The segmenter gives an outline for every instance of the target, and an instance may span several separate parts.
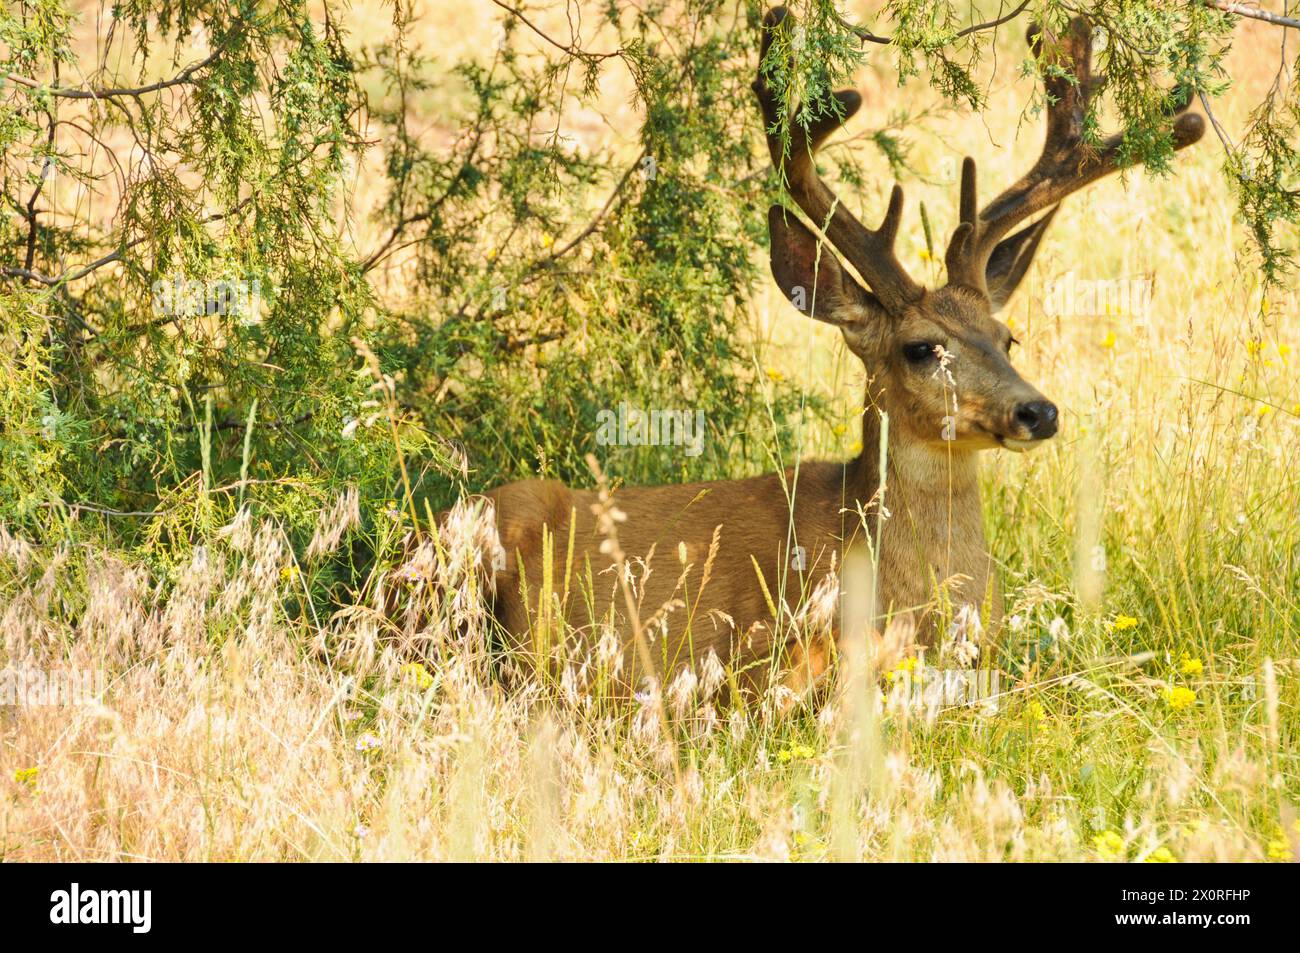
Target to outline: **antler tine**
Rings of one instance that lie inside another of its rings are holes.
[[[761,106],[772,163],[784,174],[790,196],[870,286],[874,294],[891,310],[898,310],[922,297],[922,289],[909,277],[894,254],[893,246],[901,220],[902,188],[895,184],[884,220],[877,230],[868,229],[841,203],[818,175],[812,156],[827,137],[861,107],[861,95],[850,89],[833,93],[838,109],[830,104],[806,131],[791,122],[788,154],[779,133],[782,106],[768,84],[763,68],[777,29],[794,22],[785,6],[770,9],[764,19],[759,71],[753,86]]]
[[[976,223],[976,217],[978,210],[976,176],[976,164],[974,159],[968,156],[963,159],[959,214],[959,221],[963,223],[970,223],[973,227]]]
[[[950,283],[971,284],[981,290],[984,286],[982,280],[968,269],[972,259],[972,248],[978,225],[977,218],[978,209],[976,183],[976,167],[974,159],[966,156],[963,162],[959,206],[959,223],[951,237],[945,258]]]
[[[972,212],[975,202],[974,163],[968,158],[963,167],[961,219],[947,251],[949,281],[985,290],[985,271],[999,244],[1013,227],[1039,212],[1054,208],[1068,195],[1121,168],[1124,133],[1112,135],[1096,148],[1084,144],[1084,124],[1091,97],[1104,83],[1104,77],[1094,77],[1091,70],[1092,26],[1085,16],[1075,16],[1062,36],[1053,38],[1043,57],[1044,34],[1038,24],[1031,25],[1026,38],[1046,68],[1041,74],[1048,99],[1046,133],[1042,152],[1028,172],[974,216]],[[1199,140],[1206,130],[1203,117],[1186,112],[1192,98],[1188,95],[1176,105],[1173,132],[1175,150],[1180,150]],[[1040,222],[1024,229],[1006,243],[1018,246],[1003,252],[1019,256],[1021,246],[1036,245],[1041,236]]]

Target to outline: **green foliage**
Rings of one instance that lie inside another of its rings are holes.
[[[182,39],[202,29],[209,52],[198,68],[165,73],[185,80],[160,90],[141,76],[137,94],[117,83],[63,85],[71,20],[37,37],[27,26],[36,10],[24,4],[8,7],[0,31],[30,38],[4,69],[41,77],[39,88],[10,83],[0,110],[0,128],[29,130],[5,151],[6,204],[20,212],[0,236],[12,299],[29,317],[24,324],[5,323],[6,343],[18,343],[17,365],[3,385],[19,393],[39,377],[45,385],[40,399],[5,420],[6,440],[29,434],[52,412],[57,447],[43,456],[58,469],[17,494],[10,488],[4,519],[40,522],[35,506],[75,501],[150,512],[202,470],[205,493],[245,478],[253,480],[375,481],[375,463],[386,455],[382,436],[341,439],[343,415],[369,398],[350,344],[373,300],[332,225],[333,201],[346,155],[361,154],[355,120],[360,101],[351,64],[333,22],[314,26],[304,5],[224,5],[202,8],[135,3],[117,8],[117,30],[130,31],[142,62],[154,45],[175,44],[176,58],[189,63]],[[117,201],[112,215],[67,215],[67,195],[54,199],[67,176]],[[111,163],[89,161],[84,145],[118,141]],[[254,400],[261,406],[246,461],[244,432]],[[28,197],[34,182],[49,189],[44,204]],[[83,98],[92,84],[98,98]]]
[[[397,495],[400,456],[434,507],[502,480],[537,474],[585,482],[584,455],[596,450],[620,480],[654,481],[736,475],[771,463],[765,447],[788,438],[809,408],[782,387],[768,407],[741,319],[759,271],[760,209],[781,192],[764,156],[751,90],[763,5],[691,0],[593,6],[603,41],[591,50],[541,32],[527,9],[503,6],[500,44],[450,64],[432,61],[413,40],[412,9],[397,2],[388,40],[367,46],[348,36],[349,10],[339,3],[172,4],[169,0],[123,0],[95,63],[73,50],[88,27],[60,0],[21,0],[0,13],[2,189],[0,303],[4,303],[0,520],[51,531],[66,504],[167,515],[165,534],[127,517],[107,524],[136,543],[182,538],[249,501],[298,525],[315,503],[347,484],[373,499]],[[997,31],[1021,30],[1034,15],[1059,25],[1075,6],[1047,1],[982,15],[967,4],[890,0],[871,28],[850,24],[831,0],[806,0],[795,7],[801,27],[780,37],[766,67],[803,124],[866,62],[930,82],[955,105],[980,107]],[[1200,5],[1114,1],[1090,6],[1107,42],[1098,56],[1134,162],[1163,171],[1172,152],[1167,120],[1175,98],[1219,92],[1232,18]],[[1277,89],[1259,109],[1253,130],[1227,163],[1270,278],[1287,264],[1275,231],[1297,221],[1294,90]],[[702,458],[597,444],[596,415],[625,403],[634,408],[703,410],[709,427]],[[566,109],[596,102],[603,77],[628,75],[641,123],[639,149],[575,147],[566,132]],[[907,115],[869,134],[897,170],[907,165]],[[363,168],[383,170],[377,212],[354,195]],[[430,110],[456,131],[448,142],[426,135]],[[358,341],[377,355],[379,379],[358,353]]]
[[[734,103],[748,103],[755,35],[749,22],[727,24],[722,3],[687,4],[652,3],[630,15],[612,7],[604,13],[620,41],[600,62],[621,61],[632,72],[644,118],[641,152],[633,158],[574,150],[559,137],[553,105],[573,92],[567,72],[522,56],[510,40],[520,21],[508,17],[506,40],[486,64],[462,64],[455,74],[460,83],[460,134],[450,154],[422,147],[408,131],[407,96],[420,85],[421,59],[397,44],[374,51],[390,97],[373,105],[396,149],[388,164],[390,237],[364,267],[377,268],[391,248],[408,245],[423,292],[415,305],[397,311],[383,333],[383,350],[407,371],[403,398],[414,407],[436,405],[443,432],[468,448],[474,487],[535,473],[581,482],[590,478],[582,458],[596,450],[596,415],[619,406],[702,409],[710,425],[705,455],[694,475],[735,472],[762,456],[745,435],[763,425],[764,409],[750,393],[751,357],[736,332],[735,317],[752,288],[758,220],[751,214],[765,183],[754,149],[754,119]],[[617,474],[631,480],[679,479],[689,475],[680,462],[636,447],[601,450]],[[597,57],[579,51],[575,57],[594,68]],[[584,80],[576,95],[589,98],[594,88]],[[783,422],[791,408],[787,397],[776,417]],[[525,141],[523,130],[543,130]]]

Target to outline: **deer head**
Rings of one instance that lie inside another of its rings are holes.
[[[891,415],[891,430],[912,441],[970,450],[998,446],[1025,451],[1052,436],[1057,430],[1057,408],[1019,375],[1010,362],[1011,331],[994,316],[1021,282],[1063,198],[1122,166],[1122,133],[1093,146],[1083,140],[1089,100],[1105,79],[1091,73],[1091,26],[1084,17],[1074,17],[1063,36],[1045,38],[1035,25],[1027,36],[1045,70],[1047,129],[1043,150],[1029,172],[982,209],[978,209],[975,162],[969,157],[963,161],[958,224],[946,249],[947,286],[931,291],[911,280],[893,251],[903,206],[902,188],[895,184],[882,225],[873,230],[863,226],[818,176],[813,155],[826,138],[859,108],[862,98],[853,90],[836,91],[807,131],[791,121],[788,152],[782,143],[780,107],[763,66],[777,29],[794,25],[785,8],[777,7],[766,14],[759,72],[754,87],[761,105],[772,161],[784,177],[790,195],[835,251],[826,250],[814,232],[779,205],[769,209],[772,273],[786,296],[805,313],[839,327],[851,351],[865,363],[871,383],[869,399]],[[1186,112],[1189,96],[1174,104],[1173,143],[1178,150],[1196,142],[1205,131],[1202,117]],[[841,265],[837,253],[867,282],[865,288]],[[1046,214],[1012,234],[1012,229],[1041,211]]]

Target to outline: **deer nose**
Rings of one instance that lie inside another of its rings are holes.
[[[1054,404],[1045,400],[1039,400],[1019,404],[1014,413],[1014,422],[1027,431],[1033,439],[1047,439],[1057,432],[1058,409]]]

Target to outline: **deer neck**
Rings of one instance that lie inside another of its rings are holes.
[[[897,430],[889,434],[886,449],[885,487],[881,493],[881,420],[869,403],[863,415],[862,453],[846,467],[846,485],[868,516],[868,529],[876,546],[879,562],[877,603],[882,611],[933,605],[937,585],[949,581],[948,594],[955,605],[966,602],[980,604],[990,592],[990,560],[984,535],[976,452],[911,440]],[[878,505],[883,502],[886,514],[877,527]]]

